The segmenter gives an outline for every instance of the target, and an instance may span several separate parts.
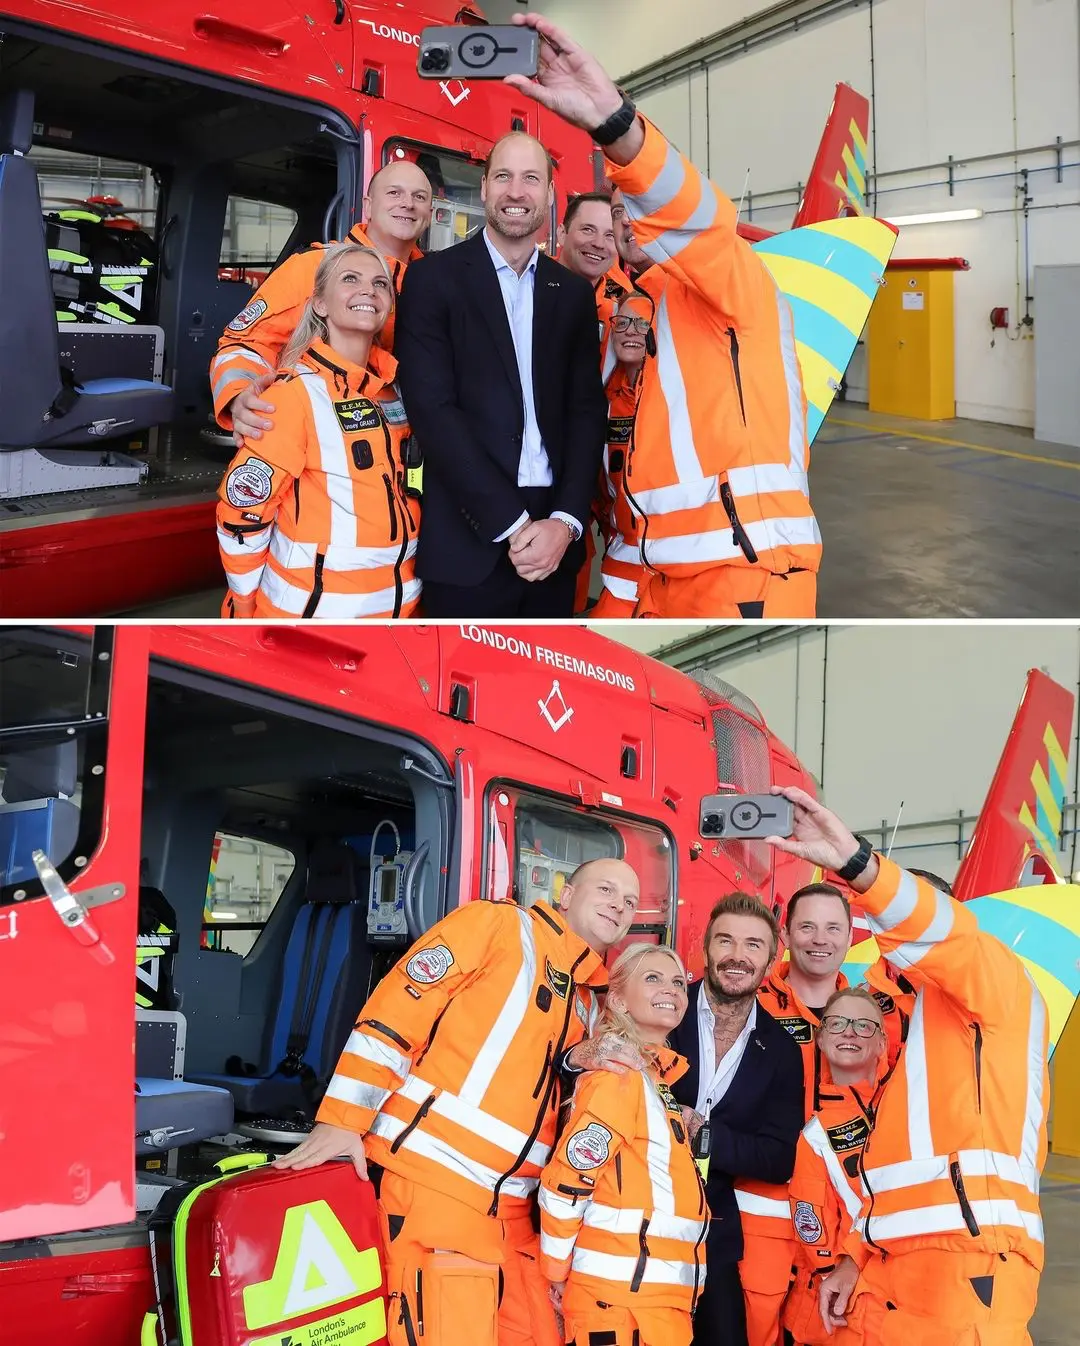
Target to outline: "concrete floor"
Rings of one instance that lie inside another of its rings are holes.
[[[1046,1244],[1046,1264],[1041,1283],[1037,1312],[1030,1328],[1034,1346],[1080,1346],[1080,1159],[1050,1155],[1044,1172],[1042,1190],[1042,1206]]]
[[[1076,618],[1080,612],[1080,449],[1035,442],[1029,431],[964,420],[929,423],[871,414],[859,404],[835,405],[812,450],[810,490],[824,540],[817,616],[824,618]],[[218,617],[222,591],[215,590],[123,614],[176,620]]]

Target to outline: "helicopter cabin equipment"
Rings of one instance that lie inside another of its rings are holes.
[[[390,819],[384,819],[375,827],[371,840],[369,906],[367,920],[367,935],[369,944],[403,946],[409,941],[404,906],[406,866],[413,853],[402,851],[400,835],[396,826]],[[390,859],[380,857],[377,852],[378,833],[386,826],[394,833],[395,853]]]

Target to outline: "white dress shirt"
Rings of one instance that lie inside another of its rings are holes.
[[[517,477],[518,487],[550,487],[553,483],[552,471],[536,415],[533,379],[533,324],[535,279],[540,248],[536,246],[521,275],[517,273],[493,245],[485,227],[483,236],[498,278],[515,351],[524,404],[524,431]],[[530,515],[525,511],[514,524],[493,541],[503,542],[528,521]],[[573,524],[580,536],[582,529],[579,521],[559,510],[550,517]]]
[[[716,1062],[714,1033],[715,1017],[703,983],[698,999],[699,1072],[696,1111],[707,1119],[711,1110],[724,1097],[743,1057],[749,1037],[756,1027],[757,999],[755,995],[745,1027],[720,1061]]]

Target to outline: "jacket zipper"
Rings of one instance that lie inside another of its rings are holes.
[[[727,333],[729,337],[731,358],[740,406],[741,416],[745,427],[747,422],[740,365],[740,352],[738,338],[734,327],[729,327]]]
[[[390,1153],[397,1153],[404,1142],[420,1123],[430,1110],[435,1101],[435,1093],[427,1097],[407,1126],[402,1130],[390,1146]]]
[[[494,1186],[491,1205],[488,1213],[493,1217],[497,1215],[500,1191],[503,1185],[521,1166],[536,1140],[550,1105],[551,1095],[557,1078],[553,1070],[549,1075],[533,1126],[521,1151],[510,1168],[501,1175]],[[563,1026],[552,1055],[553,1060],[560,1060],[571,1017],[574,1011],[575,995],[568,993]],[[575,961],[570,970],[570,990],[573,991],[573,973],[590,956],[591,950],[586,949]]]
[[[614,1164],[617,1189],[620,1194],[622,1193],[622,1162],[621,1151],[616,1153]]]
[[[321,551],[316,554],[314,570],[314,581],[312,593],[306,606],[301,615],[304,619],[313,617],[321,600],[323,589],[323,570],[325,563],[325,554]]]
[[[395,497],[391,477],[384,473],[383,478],[386,488],[391,519],[391,542],[397,538],[398,513],[400,512],[402,536],[401,545],[394,569],[395,597],[392,617],[399,618],[403,601],[403,589],[402,568],[408,547],[409,535],[407,516],[404,508]],[[387,458],[392,472],[397,471],[393,451],[393,442],[389,427],[384,420],[383,429]]]
[[[949,1168],[950,1178],[956,1194],[964,1221],[969,1233],[973,1237],[979,1237],[981,1232],[966,1192],[958,1158],[950,1160]]]
[[[400,1291],[400,1305],[399,1324],[403,1324],[409,1346],[417,1346],[417,1338],[406,1294]]]
[[[738,515],[734,498],[729,482],[725,480],[719,484],[720,496],[732,528],[733,540],[751,564],[756,564],[759,558]]]
[[[639,1290],[643,1280],[649,1256],[649,1251],[647,1239],[647,1234],[651,1218],[644,1216],[639,1231],[639,1254],[632,1279],[629,1288],[632,1294]]]
[[[629,481],[631,475],[633,451],[636,446],[636,409],[635,420],[626,454],[623,473],[623,487],[626,497],[641,525],[641,536],[639,546],[640,553],[643,565],[653,574],[659,573],[648,561],[645,550],[648,531],[648,516],[636,500],[630,488]]]
[[[294,504],[295,522],[299,526],[300,508],[300,478],[296,477],[293,481]]]
[[[977,1022],[971,1025],[975,1033],[974,1044],[975,1077],[977,1093],[977,1111],[981,1114],[981,1074],[983,1037],[981,1027]]]
[[[875,1194],[868,1181],[865,1162],[866,1153],[869,1146],[869,1140],[859,1153],[859,1174],[870,1200],[864,1226],[863,1235],[868,1245],[881,1255],[883,1259],[888,1255],[871,1237],[870,1231],[875,1199]]]
[[[392,543],[397,540],[399,519],[395,504],[392,483],[389,475],[384,472],[382,477],[386,491],[390,524],[390,539]]]
[[[551,1064],[552,1058],[551,1043],[549,1038],[547,1045],[543,1066],[532,1094],[533,1099],[538,1097],[546,1079]]]
[[[699,1215],[701,1219],[701,1230],[695,1245],[695,1262],[694,1285],[691,1308],[691,1315],[695,1311],[701,1291],[700,1280],[702,1246],[707,1238],[710,1216],[705,1200],[704,1184],[698,1170],[699,1202]]]
[[[225,524],[224,527],[226,531],[232,534],[241,545],[245,545],[245,536],[250,533],[258,532],[264,530],[269,526],[264,521],[263,523],[242,525],[238,524]]]

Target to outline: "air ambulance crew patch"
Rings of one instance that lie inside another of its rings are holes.
[[[792,1217],[795,1230],[799,1238],[805,1243],[812,1244],[817,1242],[822,1238],[823,1230],[820,1220],[811,1204],[805,1201],[797,1201]]]
[[[266,502],[270,497],[272,490],[273,466],[255,457],[249,457],[244,463],[232,469],[226,478],[225,487],[226,498],[229,504],[239,509],[248,509]]]
[[[405,970],[410,979],[422,985],[435,983],[443,979],[454,962],[453,955],[446,945],[440,945],[418,951],[408,960]]]
[[[830,1145],[834,1152],[841,1153],[858,1148],[864,1144],[869,1135],[869,1124],[865,1118],[859,1117],[849,1122],[828,1128],[826,1132]]]
[[[239,333],[247,330],[255,324],[267,311],[267,303],[261,299],[255,299],[244,308],[227,326],[226,331]]]
[[[545,974],[547,982],[555,994],[561,999],[566,999],[571,985],[571,979],[570,974],[555,968],[549,959],[545,959]]]
[[[610,417],[608,427],[608,445],[621,444],[629,444],[634,426],[634,417]]]
[[[886,1015],[892,1013],[895,1008],[895,1002],[893,998],[884,992],[877,990],[872,990],[871,993],[881,1009],[882,1014]]]
[[[371,399],[363,397],[334,402],[334,409],[341,427],[347,433],[377,430],[382,425],[383,419],[378,407]]]
[[[566,1152],[568,1161],[576,1170],[583,1171],[602,1166],[608,1159],[612,1137],[612,1132],[598,1123],[590,1123],[588,1126],[574,1133],[566,1143]]]
[[[806,1045],[813,1041],[813,1027],[807,1020],[800,1016],[778,1018],[778,1021],[794,1039],[800,1045]]]

